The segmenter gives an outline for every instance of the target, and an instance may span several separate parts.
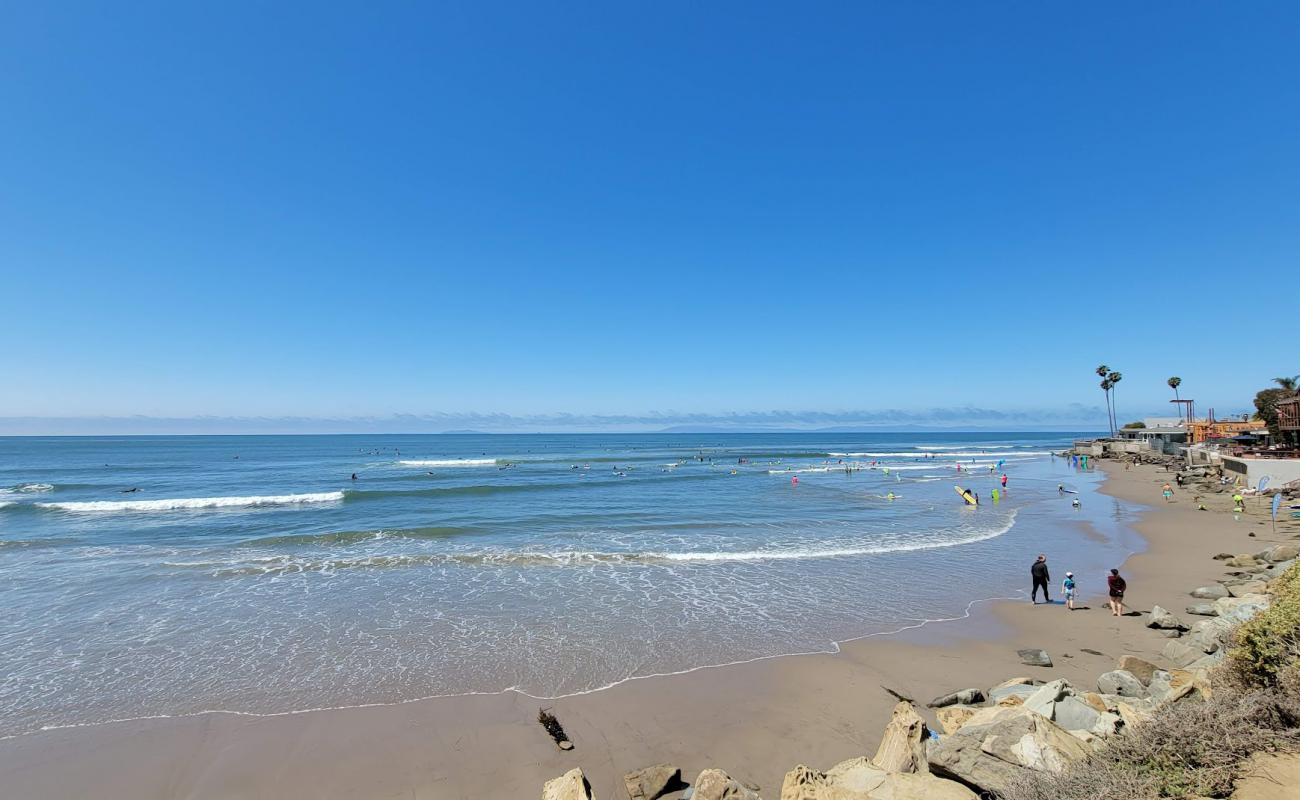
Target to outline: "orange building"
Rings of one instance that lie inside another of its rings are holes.
[[[1208,441],[1231,438],[1242,435],[1266,431],[1268,426],[1262,421],[1258,420],[1194,420],[1187,425],[1191,443],[1200,443]]]

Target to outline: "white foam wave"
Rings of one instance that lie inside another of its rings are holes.
[[[0,508],[3,508],[16,505],[16,503],[11,501],[0,501]]]
[[[79,513],[130,512],[147,512],[204,509],[291,505],[342,501],[345,495],[342,491],[269,496],[240,496],[193,498],[177,498],[153,500],[62,502],[54,503],[35,503],[40,508]]]
[[[1012,458],[1025,458],[1043,455],[1049,455],[1052,451],[968,451],[966,452],[945,452],[929,460],[969,457]],[[926,453],[910,452],[830,452],[827,456],[839,458],[846,457],[862,458],[866,457],[879,458],[922,458]]]
[[[498,463],[496,459],[430,459],[426,460],[402,460],[398,462],[400,466],[419,467],[458,467],[481,466],[492,466]]]
[[[0,489],[0,494],[27,493],[39,493],[52,491],[54,487],[50,484],[46,483],[24,483],[13,487]]]
[[[934,542],[918,542],[903,544],[884,544],[861,547],[815,549],[767,550],[728,552],[703,552],[647,553],[646,557],[681,562],[738,562],[815,559],[881,554],[943,548],[969,544],[996,538],[1010,531],[1015,522],[1016,511],[1014,509],[1006,524],[999,528],[954,540]]]
[[[844,467],[810,467],[806,468],[786,469],[770,469],[765,472],[770,475],[783,474],[827,473],[833,471],[842,471]]]

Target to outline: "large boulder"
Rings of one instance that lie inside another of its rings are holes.
[[[1200,587],[1190,592],[1191,596],[1200,599],[1215,600],[1231,596],[1228,589],[1220,584],[1211,584],[1211,585]]]
[[[1270,597],[1264,594],[1243,594],[1239,596],[1218,599],[1214,603],[1218,616],[1234,624],[1247,621],[1262,611],[1268,608],[1271,603]]]
[[[590,786],[580,768],[574,768],[560,777],[547,781],[542,791],[542,800],[591,800],[592,796]]]
[[[1199,649],[1205,654],[1215,653],[1227,639],[1235,624],[1230,618],[1224,616],[1202,619],[1194,624],[1187,638],[1191,646]]]
[[[1129,672],[1136,677],[1145,685],[1149,686],[1153,675],[1157,670],[1156,666],[1148,661],[1133,655],[1124,655],[1118,662],[1117,669]]]
[[[1213,603],[1207,602],[1202,602],[1189,605],[1185,608],[1185,612],[1190,615],[1207,616],[1217,616],[1218,614]]]
[[[1260,562],[1254,555],[1246,554],[1240,554],[1224,562],[1225,566],[1237,568],[1245,568],[1257,566]]]
[[[698,775],[693,785],[692,800],[761,800],[758,793],[737,781],[722,770],[714,769],[705,769]]]
[[[1071,693],[1071,686],[1063,679],[1059,679],[1050,682],[1036,689],[1034,693],[1024,699],[1024,707],[1049,719],[1053,719],[1053,710],[1056,702]]]
[[[1182,631],[1187,629],[1187,626],[1177,617],[1159,605],[1154,605],[1147,622],[1147,627],[1155,629],[1172,630]]]
[[[1022,679],[1018,678],[1003,683],[991,688],[988,693],[989,700],[996,703],[1008,697],[1015,696],[1019,697],[1023,700],[1031,695],[1038,689],[1032,679]]]
[[[983,702],[985,698],[982,690],[975,688],[969,688],[935,698],[926,705],[931,708],[938,708],[955,704],[971,705]]]
[[[1260,556],[1263,560],[1276,564],[1282,562],[1294,560],[1300,557],[1300,546],[1293,544],[1278,544],[1263,552]]]
[[[625,774],[624,779],[630,800],[655,800],[661,796],[682,786],[680,770],[671,764],[657,764]]]
[[[1236,582],[1226,585],[1233,597],[1241,597],[1253,594],[1263,594],[1267,592],[1267,582],[1260,580]]]
[[[1097,736],[1107,736],[1116,732],[1121,723],[1119,716],[1109,711],[1099,711],[1093,706],[1077,697],[1067,696],[1056,702],[1054,708],[1055,715],[1053,721],[1060,727],[1072,733],[1083,732]]]
[[[974,717],[955,734],[943,738],[930,748],[930,764],[932,773],[957,780],[986,792],[1003,793],[1013,780],[1029,771],[1039,771],[1059,774],[1071,763],[1085,758],[1089,752],[1089,747],[1049,720],[1024,708],[990,709],[999,712],[993,721],[979,724]]]
[[[1052,667],[1053,663],[1049,655],[1045,650],[1037,648],[1016,650],[1022,664],[1041,667]]]
[[[1162,655],[1165,659],[1179,667],[1185,667],[1202,656],[1203,652],[1198,648],[1191,647],[1179,640],[1173,640],[1166,643],[1162,651]]]
[[[876,766],[889,772],[928,772],[925,742],[930,738],[927,725],[909,702],[900,702],[894,708],[891,720],[887,726],[876,754],[871,760]]]
[[[780,796],[781,800],[976,800],[977,795],[964,785],[927,774],[890,773],[880,769],[868,759],[858,758],[837,765],[825,773],[800,765],[785,776]]]
[[[1114,670],[1103,674],[1098,679],[1098,688],[1101,693],[1131,698],[1142,698],[1147,697],[1148,693],[1143,683],[1134,675],[1126,670]]]

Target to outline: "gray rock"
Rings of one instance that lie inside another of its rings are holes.
[[[1230,594],[1226,587],[1219,584],[1210,584],[1212,585],[1197,588],[1190,593],[1192,597],[1213,600],[1230,596]]]
[[[1245,594],[1239,597],[1223,598],[1215,601],[1214,605],[1219,617],[1233,624],[1247,621],[1263,610],[1269,607],[1271,600],[1266,594]]]
[[[1148,683],[1148,692],[1150,697],[1153,701],[1160,702],[1164,700],[1169,695],[1173,688],[1172,683],[1173,676],[1169,672],[1162,670],[1156,670],[1152,675]]]
[[[1186,614],[1201,616],[1217,616],[1218,612],[1212,603],[1204,602],[1188,605],[1185,609]]]
[[[1128,698],[1145,698],[1148,694],[1146,688],[1136,676],[1126,670],[1115,670],[1102,674],[1098,679],[1098,686],[1100,693]]]
[[[941,738],[929,751],[931,771],[935,775],[954,779],[988,792],[1003,794],[1011,783],[1032,770],[1060,775],[1071,763],[1085,759],[1090,752],[1088,747],[1051,721],[1022,707],[1005,709],[993,722],[965,725],[954,734]]]
[[[1017,653],[1023,664],[1042,667],[1052,667],[1053,663],[1049,655],[1045,650],[1039,649],[1020,649]]]
[[[1024,699],[1023,707],[1050,719],[1054,719],[1054,706],[1056,702],[1071,693],[1070,685],[1064,679],[1059,679],[1050,682],[1038,688],[1028,697]]]
[[[990,690],[989,695],[989,700],[995,704],[1007,697],[1013,696],[1017,696],[1023,699],[1027,699],[1035,693],[1039,687],[1023,684],[1016,685],[996,687]]]
[[[1179,638],[1184,634],[1180,631],[1175,629],[1169,630],[1158,630],[1157,633],[1165,638],[1174,639]]]
[[[1052,718],[1055,723],[1068,731],[1091,731],[1101,721],[1102,715],[1098,710],[1075,697],[1064,697],[1054,703],[1054,714]]]
[[[985,698],[982,690],[975,688],[969,688],[936,698],[926,705],[931,708],[937,708],[952,705],[975,705],[983,702]]]
[[[1181,641],[1168,641],[1162,650],[1162,657],[1179,667],[1186,667],[1204,654],[1199,648],[1190,647]]]
[[[1187,626],[1179,619],[1174,615],[1159,605],[1154,605],[1147,623],[1148,628],[1171,630],[1186,630]]]
[[[678,768],[670,764],[657,764],[625,774],[624,779],[630,800],[655,800],[663,795],[675,790],[681,786],[681,774]]]

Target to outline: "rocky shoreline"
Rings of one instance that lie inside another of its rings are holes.
[[[1169,639],[1159,663],[1133,655],[1120,656],[1112,669],[1097,676],[1095,688],[1073,685],[1068,679],[1016,676],[990,687],[970,687],[946,693],[926,704],[938,724],[932,727],[915,703],[905,699],[896,705],[875,754],[848,759],[823,772],[800,763],[786,773],[778,796],[780,800],[961,800],[1003,796],[1029,773],[1058,774],[1088,758],[1116,737],[1129,736],[1166,709],[1211,698],[1234,630],[1271,606],[1270,582],[1295,566],[1300,547],[1280,543],[1258,553],[1214,556],[1226,568],[1221,582],[1190,588],[1186,615],[1200,618],[1191,623],[1158,605],[1153,607],[1144,624]],[[687,785],[676,766],[660,764],[627,773],[624,779],[630,800],[763,800],[763,788],[717,769],[705,769]],[[581,768],[575,768],[544,786],[542,800],[597,800]],[[1050,670],[1052,663],[1048,652],[1030,649],[1017,652],[1025,666]]]

